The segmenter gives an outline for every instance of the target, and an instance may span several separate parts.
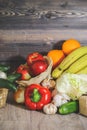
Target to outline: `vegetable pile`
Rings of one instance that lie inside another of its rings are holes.
[[[81,63],[81,61],[85,62],[85,58],[82,56],[86,55],[87,51],[87,46],[84,47],[80,46],[79,47],[75,49],[70,53],[66,56],[66,54],[60,62],[58,57],[58,62],[57,66],[54,67],[53,60],[54,59],[52,59],[55,54],[54,52],[54,55],[52,50],[50,55],[48,55],[48,54],[44,56],[38,52],[34,52],[29,54],[26,58],[26,63],[24,64],[19,65],[15,71],[11,74],[9,76],[7,72],[10,68],[10,67],[2,65],[0,65],[0,85],[1,87],[5,87],[13,91],[13,96],[14,100],[16,103],[25,104],[25,107],[30,110],[35,110],[42,111],[46,114],[54,114],[58,113],[62,115],[64,115],[72,113],[79,113],[84,115],[87,116],[87,77],[86,68],[84,72],[83,69],[87,67],[87,63]],[[57,54],[55,58],[59,56]],[[85,113],[84,110],[83,110],[85,107]],[[80,56],[82,60],[80,60]],[[51,53],[52,55],[52,57],[51,58]],[[78,66],[75,65],[80,65]]]

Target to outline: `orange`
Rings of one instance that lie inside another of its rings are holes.
[[[65,41],[62,45],[62,49],[65,55],[67,55],[73,51],[81,46],[80,42],[74,39],[69,39]]]
[[[55,68],[65,57],[64,52],[61,50],[50,50],[47,55],[49,58],[50,56],[53,61],[53,68]]]

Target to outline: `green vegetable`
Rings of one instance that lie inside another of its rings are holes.
[[[66,103],[60,106],[59,109],[59,114],[65,115],[68,114],[75,112],[78,112],[79,110],[79,106],[78,101],[73,101]]]
[[[6,72],[7,71],[10,69],[10,66],[0,64],[0,71]]]
[[[11,82],[14,82],[21,77],[21,74],[17,73],[13,73],[13,74],[8,75],[7,80]]]
[[[59,91],[57,92],[64,93],[69,96],[72,100],[78,100],[81,95],[82,97],[82,95],[87,93],[87,74],[76,74],[64,73],[64,74],[60,76],[61,77],[57,79],[56,82],[56,89]]]
[[[17,89],[15,85],[6,79],[0,78],[0,88],[5,88],[9,89],[13,91],[16,91]]]

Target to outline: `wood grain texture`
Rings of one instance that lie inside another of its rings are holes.
[[[36,0],[22,0],[21,2],[16,0],[8,0],[10,1],[4,0],[0,0],[0,41],[3,43],[33,43],[50,42],[54,43],[54,40],[58,40],[58,41],[63,39],[63,40],[69,37],[73,37],[78,39],[80,40],[82,39],[86,40],[85,34],[86,35],[87,33],[86,31],[87,27],[87,2],[84,0],[83,1],[79,0],[73,0],[73,3],[72,0],[53,0],[55,1],[49,0],[40,0],[42,1]]]
[[[8,0],[10,1],[4,0],[0,0],[0,28],[5,29],[12,29],[10,28],[19,29],[17,28],[22,29],[22,28],[29,29],[41,29],[58,28],[79,28],[85,29],[86,25],[87,17],[87,11],[86,9],[87,3],[85,0],[81,1],[82,0],[76,0],[78,1],[73,0],[73,3],[72,0],[53,0],[55,1],[49,0],[40,0],[42,1],[36,0],[22,0],[21,2],[16,0]],[[78,23],[79,21],[79,25]]]
[[[21,33],[20,30],[5,30],[7,31],[1,30],[0,33],[0,61],[7,61],[7,60],[12,62],[13,61],[20,61],[25,59],[29,52],[30,53],[36,51],[38,51],[45,54],[50,50],[55,48],[56,49],[61,49],[61,44],[62,46],[63,41],[68,39],[71,38],[77,39],[82,45],[87,45],[87,30],[83,30],[83,32],[80,28],[78,32],[78,30],[70,29],[72,30],[45,30],[47,31],[39,30],[21,30]]]
[[[9,63],[13,64],[12,63],[14,64],[14,60],[19,61],[19,62],[25,59],[27,55],[27,54],[34,51],[46,52],[55,47],[56,48],[60,48],[62,41],[63,41],[69,38],[74,38],[80,41],[82,45],[86,45],[87,43],[87,15],[87,1],[83,0],[84,1],[78,0],[53,0],[55,1],[49,0],[24,0],[20,1],[16,0],[0,0],[0,60],[1,62],[8,61],[12,61]]]
[[[27,109],[24,105],[18,105],[14,103],[16,102],[14,102],[12,97],[12,93],[9,92],[7,103],[5,107],[5,108],[0,109],[0,130],[21,130],[19,129],[24,130],[24,129],[27,130],[57,130],[55,129],[64,130],[85,130],[87,129],[86,126],[87,122],[87,118],[81,115],[77,114],[72,114],[63,116],[58,114],[52,115],[47,115],[42,112],[36,111],[31,111]]]

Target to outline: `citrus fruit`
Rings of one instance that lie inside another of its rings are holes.
[[[69,39],[65,41],[62,45],[62,49],[65,55],[67,55],[73,51],[74,50],[80,47],[81,46],[80,42],[74,39]]]
[[[49,58],[50,56],[53,62],[53,68],[55,68],[65,57],[64,52],[61,50],[50,50],[47,55]]]

